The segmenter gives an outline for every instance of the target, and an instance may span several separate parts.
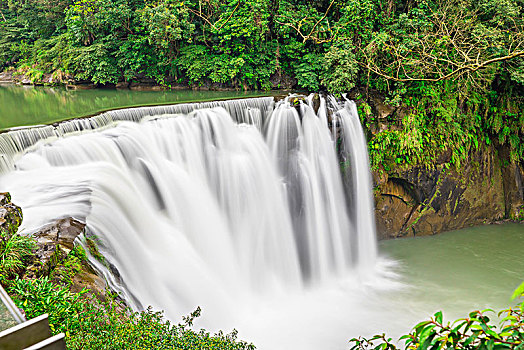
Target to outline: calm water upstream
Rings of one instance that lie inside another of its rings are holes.
[[[170,91],[146,91],[103,89],[79,90],[69,90],[59,87],[40,87],[9,85],[0,85],[0,130],[18,126],[25,126],[50,123],[71,118],[95,114],[110,109],[148,105],[155,105],[247,97],[268,96],[272,93],[257,92],[211,91],[176,90]]]

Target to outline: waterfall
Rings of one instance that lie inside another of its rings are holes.
[[[342,136],[345,154],[349,155],[353,190],[349,195],[354,199],[353,214],[353,218],[355,222],[355,229],[358,233],[358,249],[359,255],[358,259],[361,266],[367,268],[372,268],[376,262],[377,252],[376,240],[375,236],[366,233],[375,231],[374,206],[372,195],[372,186],[371,175],[369,169],[369,160],[366,140],[358,115],[356,104],[352,101],[346,101],[343,108],[339,109],[335,114],[338,120],[340,120],[343,129]]]
[[[57,125],[11,131],[0,135],[0,150],[2,157],[0,184],[2,190],[10,191],[25,212],[22,230],[28,232],[54,219],[71,215],[85,222],[90,235],[95,235],[102,253],[113,268],[109,269],[98,262],[93,263],[136,310],[151,305],[175,320],[201,305],[211,325],[224,325],[228,314],[239,305],[253,305],[253,299],[304,291],[373,268],[377,255],[366,143],[354,103],[320,99],[317,113],[311,97],[293,107],[287,98],[275,104],[272,98],[264,98],[117,110],[89,118],[64,122]],[[351,193],[346,196],[337,153],[341,151],[350,164]],[[337,137],[330,130],[340,133],[342,147],[337,150]],[[109,271],[117,269],[118,279]]]
[[[54,126],[39,126],[23,128],[16,128],[0,134],[0,174],[13,170],[14,165],[18,156],[42,141],[50,141],[56,138],[91,130],[98,130],[112,126],[119,121],[129,121],[138,122],[148,116],[172,114],[187,114],[197,109],[220,107],[224,108],[236,122],[253,124],[261,126],[262,120],[272,109],[273,97],[265,97],[222,101],[217,101],[159,106],[151,106],[113,110],[88,118],[74,119],[58,123]]]

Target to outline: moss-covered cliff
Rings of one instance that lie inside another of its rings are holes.
[[[390,164],[387,169],[383,167],[375,168],[373,172],[376,222],[378,235],[380,239],[407,236],[430,235],[471,226],[506,220],[524,220],[524,167],[522,163],[511,159],[507,146],[483,145],[469,151],[468,156],[458,164],[453,164],[450,160],[450,152],[444,151],[432,161],[420,162],[413,164]]]

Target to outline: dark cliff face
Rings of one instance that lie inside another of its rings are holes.
[[[524,220],[524,166],[509,160],[509,152],[503,147],[497,148],[490,146],[471,152],[469,159],[458,169],[445,163],[445,155],[434,164],[399,168],[386,173],[378,171],[374,173],[377,232],[379,239],[407,236],[430,235],[471,226],[507,219],[516,220]]]

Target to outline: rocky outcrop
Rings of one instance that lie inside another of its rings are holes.
[[[377,233],[380,239],[424,235],[430,235],[475,225],[497,222],[503,220],[524,220],[524,165],[511,160],[509,146],[497,144],[494,136],[491,146],[482,146],[471,152],[458,168],[451,164],[451,151],[443,151],[438,158],[429,163],[417,165],[402,165],[388,164],[388,171],[378,170],[373,172]],[[367,95],[366,119],[370,122],[366,131],[368,138],[385,130],[401,130],[400,121],[411,112],[410,107],[398,107],[378,92],[360,87],[352,90],[347,96],[359,104],[363,103],[362,96]]]
[[[516,220],[524,219],[524,195],[523,186],[524,170],[521,165],[508,161],[509,157],[504,150],[490,146],[472,152],[469,160],[458,169],[447,164],[445,154],[436,164],[403,168],[386,173],[378,171],[374,172],[377,231],[380,239],[407,236],[430,235],[446,231],[507,219]]]
[[[11,197],[9,193],[0,193],[0,229],[10,234],[16,233],[17,230],[22,221],[22,212],[21,208],[15,205],[11,201]]]
[[[70,75],[58,70],[52,73],[47,73],[37,72],[39,73],[30,72],[28,67],[24,67],[16,70],[15,69],[11,69],[1,72],[0,73],[0,83],[18,84],[25,85],[63,85],[73,80],[73,77]]]
[[[78,292],[85,288],[89,290],[89,294],[93,294],[100,298],[105,300],[107,284],[105,280],[98,275],[88,262],[85,253],[74,252],[75,246],[75,239],[84,232],[85,224],[73,218],[68,217],[59,220],[43,227],[31,234],[36,243],[32,255],[21,273],[21,277],[25,279],[32,279],[44,276],[48,277],[56,283],[68,285],[73,292]],[[18,228],[22,221],[22,210],[12,202],[9,193],[0,193],[0,228],[10,234],[16,234]],[[92,244],[88,244],[88,250],[97,248]]]
[[[35,238],[38,247],[35,249],[33,262],[26,270],[25,277],[32,278],[43,276],[49,276],[58,265],[65,260],[74,247],[74,241],[78,235],[82,233],[85,225],[77,220],[71,218],[59,219],[54,223],[45,226],[31,236]]]
[[[14,83],[15,81],[13,75],[13,71],[11,70],[8,71],[0,72],[0,84],[3,83]]]
[[[107,284],[105,280],[97,275],[96,271],[90,266],[86,259],[72,258],[71,253],[75,246],[75,239],[84,232],[85,224],[69,217],[58,220],[43,227],[31,235],[36,239],[37,246],[32,263],[26,269],[24,278],[34,278],[42,276],[48,276],[57,283],[67,283],[73,292],[78,292],[85,288],[88,289],[90,294],[94,294],[105,300],[105,295]],[[71,266],[71,260],[78,265],[70,274]],[[64,281],[62,279],[65,275],[72,280]]]

